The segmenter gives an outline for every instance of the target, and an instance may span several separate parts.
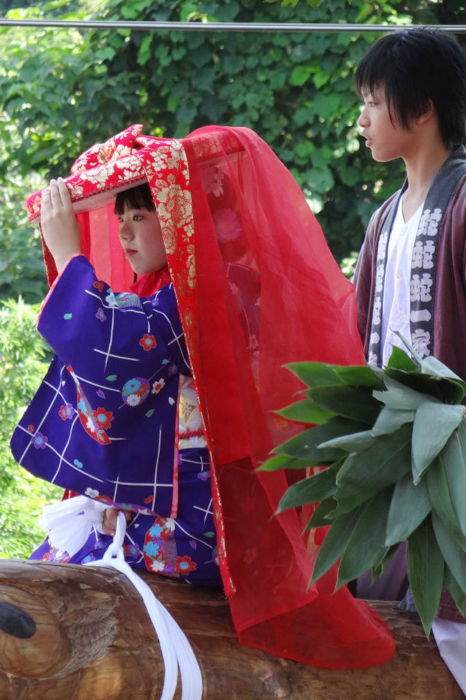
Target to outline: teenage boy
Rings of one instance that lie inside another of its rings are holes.
[[[384,365],[388,361],[393,345],[403,346],[395,331],[400,332],[422,357],[434,355],[466,380],[466,282],[465,259],[466,205],[466,154],[464,150],[466,106],[466,54],[454,39],[441,31],[420,28],[398,31],[384,36],[373,45],[356,69],[356,85],[365,103],[358,122],[374,160],[384,163],[401,157],[406,167],[406,182],[372,215],[358,262],[355,278],[357,293],[359,327],[369,363]]]
[[[356,85],[364,103],[358,123],[374,160],[384,163],[401,157],[406,168],[406,182],[372,215],[358,261],[355,277],[359,327],[369,364],[386,365],[394,345],[404,347],[397,332],[407,340],[421,357],[434,355],[466,380],[466,152],[464,148],[466,107],[466,53],[455,40],[443,32],[426,28],[400,30],[383,37],[372,46],[356,70]],[[441,655],[466,694],[466,624],[444,593],[439,617],[434,621],[433,630]],[[406,588],[406,548],[401,546],[383,576],[372,586],[368,573],[357,581],[357,594],[368,598],[393,598],[402,596]]]

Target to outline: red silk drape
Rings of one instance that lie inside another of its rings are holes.
[[[320,228],[294,178],[266,144],[250,129],[226,127],[203,127],[180,141],[139,136],[136,127],[130,129],[132,167],[130,179],[145,177],[150,185],[167,251],[168,266],[175,290],[212,456],[213,494],[220,567],[239,641],[280,656],[325,667],[345,668],[369,666],[389,660],[395,646],[385,624],[363,603],[354,599],[345,587],[333,595],[334,570],[312,588],[307,588],[318,544],[308,547],[302,535],[302,524],[296,511],[275,516],[277,504],[287,486],[286,472],[260,473],[255,470],[273,447],[294,434],[300,427],[286,422],[272,412],[295,400],[302,387],[282,366],[289,361],[314,360],[345,364],[365,362],[357,330],[353,288],[341,273],[328,248]],[[95,266],[97,273],[117,290],[130,289],[133,275],[119,248],[116,220],[112,211],[112,176],[120,190],[126,174],[116,166],[105,186],[109,200],[93,210],[79,215],[86,253]],[[76,171],[70,181],[71,190],[94,195],[87,179],[82,188]],[[89,167],[95,168],[95,153],[112,154],[113,142],[92,150]],[[78,163],[86,171],[86,153]],[[120,134],[114,142],[127,147]]]

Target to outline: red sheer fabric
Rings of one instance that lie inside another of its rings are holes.
[[[354,599],[345,587],[333,595],[334,570],[311,589],[308,584],[318,546],[314,540],[307,546],[302,535],[302,524],[296,511],[275,516],[277,504],[287,486],[286,472],[263,474],[255,470],[273,447],[300,429],[272,413],[295,399],[302,386],[282,366],[289,361],[316,360],[345,364],[365,362],[357,330],[352,286],[342,275],[327,246],[319,226],[293,177],[271,150],[252,130],[242,128],[206,127],[179,141],[136,136],[131,152],[139,157],[141,173],[148,180],[157,209],[208,438],[213,464],[213,495],[220,567],[236,630],[242,643],[287,658],[324,667],[344,668],[363,667],[389,660],[395,645],[384,623],[363,603]],[[110,187],[107,202],[79,216],[85,253],[95,265],[97,273],[117,290],[131,289],[133,276],[120,250]],[[163,277],[141,281],[147,294],[164,281]],[[75,175],[69,187],[77,188]]]

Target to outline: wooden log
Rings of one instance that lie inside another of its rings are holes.
[[[0,700],[124,700],[159,700],[163,679],[163,665],[154,631],[138,594],[124,576],[114,570],[9,560],[0,562]],[[371,604],[387,620],[397,641],[397,655],[385,665],[364,670],[339,671],[319,669],[276,658],[259,651],[238,646],[232,626],[227,603],[221,594],[148,574],[142,574],[161,601],[171,612],[189,637],[201,666],[204,682],[204,697],[210,700],[257,700],[267,698],[302,700],[453,700],[464,696],[440,658],[434,644],[427,641],[415,616],[398,611],[396,603],[378,602]]]

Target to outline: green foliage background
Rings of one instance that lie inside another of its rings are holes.
[[[401,164],[375,164],[357,136],[358,98],[352,86],[355,67],[377,34],[340,33],[132,32],[125,30],[75,30],[7,28],[0,30],[0,298],[21,298],[30,303],[38,302],[45,290],[38,236],[27,223],[21,206],[26,194],[41,187],[49,177],[66,173],[74,158],[85,148],[132,123],[141,122],[155,135],[181,136],[206,123],[242,124],[257,130],[294,173],[325,230],[330,245],[346,273],[350,274],[371,210],[402,182]],[[25,0],[0,1],[0,13],[11,18],[32,18],[276,22],[351,22],[403,24],[461,23],[464,13],[464,0],[281,0],[155,0],[51,0],[38,4]],[[0,450],[0,517],[4,553],[24,556],[30,547],[31,513],[49,490],[14,466],[6,444],[20,406],[26,404],[43,370],[44,354],[33,327],[33,309],[10,302],[1,309],[0,346],[5,357],[0,382],[1,445]]]
[[[28,556],[33,546],[37,545],[43,538],[43,534],[38,527],[37,520],[45,500],[60,497],[61,490],[33,477],[27,472],[16,465],[9,451],[9,440],[15,425],[46,371],[50,355],[35,330],[35,320],[39,306],[26,304],[21,300],[12,300],[0,302],[0,363],[2,370],[0,385],[0,525],[0,557],[12,557],[23,558]]]

